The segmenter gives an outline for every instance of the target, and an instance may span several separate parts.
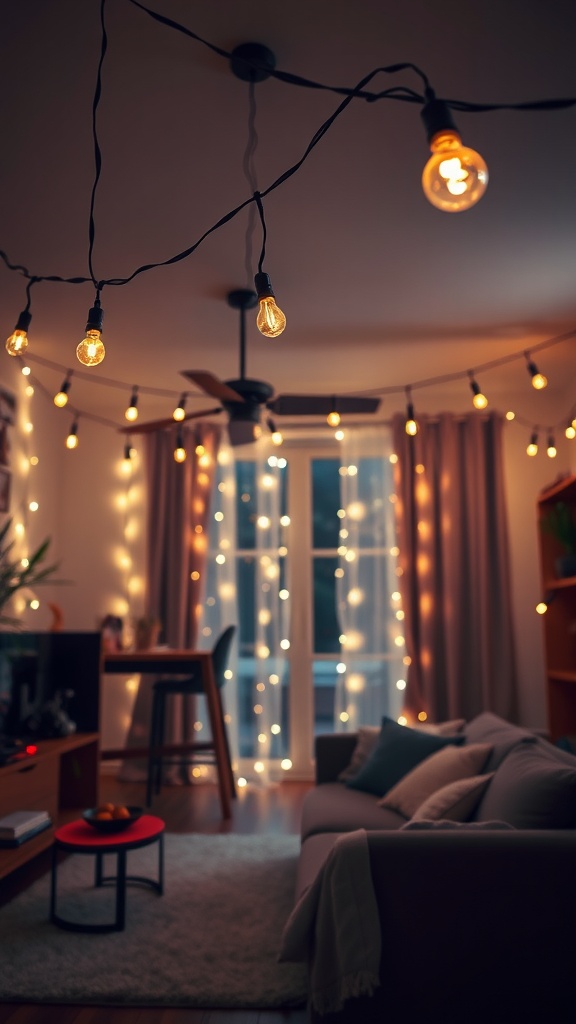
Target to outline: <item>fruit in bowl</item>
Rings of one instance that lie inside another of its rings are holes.
[[[114,804],[108,802],[83,812],[83,819],[90,825],[102,832],[116,832],[125,829],[139,818],[142,813],[142,808],[120,804]]]

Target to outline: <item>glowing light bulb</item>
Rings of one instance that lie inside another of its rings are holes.
[[[537,454],[538,450],[538,434],[535,432],[531,435],[529,443],[527,447],[526,452],[528,456],[533,457]]]
[[[281,432],[275,429],[271,436],[272,443],[276,446],[282,445],[283,441],[283,436]]]
[[[431,97],[425,105],[421,113],[427,132],[432,155],[425,166],[422,175],[422,185],[424,193],[431,204],[446,212],[458,212],[468,209],[477,203],[486,190],[488,182],[488,169],[481,155],[470,148],[463,145],[447,104],[443,101]]]
[[[67,376],[63,383],[62,383],[60,391],[54,396],[53,403],[59,408],[63,408],[68,402],[68,393],[71,385],[70,376]]]
[[[537,390],[542,390],[547,386],[548,382],[546,376],[541,373],[534,362],[527,359],[527,368],[531,378],[532,386]]]
[[[275,297],[268,274],[260,272],[255,275],[255,285],[258,297],[259,307],[256,322],[258,329],[264,336],[273,338],[279,336],[284,330],[286,326],[286,319],[285,315],[276,304]]]
[[[101,308],[99,299],[96,299],[94,305],[89,311],[85,332],[85,336],[76,349],[76,354],[78,359],[83,365],[90,366],[98,365],[105,358],[105,348],[100,336],[102,331],[103,311]]]
[[[173,455],[174,459],[177,463],[183,463],[186,459],[186,451],[184,446],[183,435],[179,432],[177,437],[176,444]]]
[[[17,356],[26,350],[28,346],[28,342],[27,331],[31,321],[31,314],[25,310],[20,314],[16,325],[13,332],[6,341],[6,350],[10,356]]]
[[[175,421],[180,422],[185,419],[185,413],[186,393],[183,393],[180,398],[178,405],[174,410],[172,415]]]
[[[576,436],[576,428],[573,422],[569,422],[565,429],[565,435],[567,439],[574,439]]]
[[[407,411],[405,425],[405,432],[410,436],[415,436],[418,431],[418,425],[415,419],[413,406],[410,401],[407,406]]]
[[[553,436],[549,435],[547,442],[547,453],[548,457],[552,458],[556,457],[557,453],[557,449],[555,445],[555,441]]]
[[[125,418],[130,422],[134,422],[138,417],[138,409],[137,405],[138,401],[138,390],[135,386],[132,391],[130,402],[129,406],[125,409]]]
[[[334,409],[328,414],[327,418],[327,422],[329,426],[335,427],[339,426],[341,421],[341,417],[339,413]]]
[[[540,615],[544,615],[549,607],[545,601],[540,601],[535,608],[536,612]]]
[[[77,434],[78,426],[77,420],[72,425],[70,432],[66,439],[66,447],[71,450],[76,448],[79,442]]]
[[[470,385],[473,395],[472,401],[475,408],[479,410],[485,409],[488,405],[488,401],[486,397],[482,392],[478,384],[475,379],[471,378]]]

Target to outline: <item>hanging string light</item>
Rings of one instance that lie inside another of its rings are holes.
[[[488,405],[488,401],[486,397],[482,392],[480,386],[474,378],[472,371],[469,371],[470,385],[473,395],[473,400],[472,398],[473,405],[476,409],[481,410],[485,409]]]
[[[124,414],[126,419],[130,422],[135,422],[138,417],[138,386],[133,386],[129,405],[126,409]]]
[[[447,103],[436,98],[433,90],[429,86],[426,90],[426,102],[421,112],[421,116],[425,125],[432,155],[425,166],[422,176],[422,187],[429,202],[441,210],[448,212],[460,212],[474,206],[484,194],[488,183],[488,169],[482,157],[475,151],[463,145]]]
[[[547,386],[548,382],[547,378],[539,371],[535,363],[530,359],[528,351],[525,354],[527,364],[527,368],[530,375],[533,387],[537,390],[542,390]]]
[[[175,408],[172,415],[174,420],[177,422],[184,420],[185,416],[185,408],[187,396],[186,392],[181,394],[178,404]]]
[[[15,356],[20,355],[28,348],[28,339],[27,332],[31,322],[32,317],[30,312],[31,298],[31,287],[39,278],[27,274],[28,280],[26,288],[27,302],[25,309],[20,313],[16,324],[13,331],[7,339],[5,344],[6,350],[10,356]],[[11,269],[26,270],[21,267],[15,268],[8,264]]]
[[[327,422],[329,426],[336,427],[340,425],[341,420],[341,416],[336,407],[337,403],[335,395],[332,399],[332,408],[327,416]]]
[[[573,420],[568,422],[565,428],[565,434],[566,438],[570,440],[576,438],[576,426]]]
[[[261,252],[258,267],[254,280],[259,306],[256,322],[259,331],[265,336],[271,338],[279,336],[284,330],[286,326],[286,316],[276,303],[269,275],[261,270],[265,256],[266,236],[266,227],[262,200],[259,192],[255,192],[254,196],[260,217],[263,231],[263,238]]]
[[[529,443],[527,447],[526,452],[528,456],[533,457],[538,453],[538,432],[536,428],[532,433],[530,437]]]
[[[133,451],[129,440],[124,447],[124,455],[123,457],[125,461],[131,461],[133,453]]]
[[[271,433],[271,439],[273,444],[277,446],[282,445],[283,441],[283,436],[281,432],[277,427],[272,417],[268,417],[266,421],[269,429]]]
[[[85,332],[85,336],[76,348],[76,354],[78,359],[83,365],[90,366],[98,365],[105,358],[105,348],[101,338],[103,319],[103,312],[98,294],[93,305],[89,311]]]
[[[71,384],[72,371],[69,369],[59,391],[55,394],[53,399],[54,405],[60,408],[65,407],[69,399],[69,392]]]
[[[411,390],[409,386],[405,388],[407,402],[405,428],[406,433],[410,436],[415,436],[418,431],[418,425],[415,418],[414,407],[411,398]]]
[[[76,418],[73,422],[65,443],[67,448],[71,450],[75,449],[79,445],[78,434],[78,419]]]
[[[557,454],[557,450],[554,437],[551,433],[550,435],[549,433],[547,441],[547,454],[549,458],[555,458]]]
[[[187,455],[184,445],[183,436],[181,430],[179,430],[177,435],[175,448],[173,455],[175,461],[179,463],[183,463],[186,459]]]

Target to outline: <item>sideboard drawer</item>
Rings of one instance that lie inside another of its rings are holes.
[[[59,758],[47,758],[34,762],[27,762],[21,765],[7,777],[3,778],[0,784],[0,817],[18,810],[47,810],[55,821],[57,817],[59,782]]]

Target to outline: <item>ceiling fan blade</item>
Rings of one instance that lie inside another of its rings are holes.
[[[175,421],[172,417],[153,421],[144,422],[140,424],[137,423],[119,428],[119,433],[130,434],[139,434],[148,433],[165,429],[170,427],[176,428],[188,420],[201,418],[222,412],[222,406],[212,408],[186,414],[183,420],[179,421]]]
[[[286,394],[276,396],[273,400],[267,403],[267,408],[278,415],[322,415],[326,416],[332,411],[337,411],[341,414],[350,414],[373,413],[377,411],[381,400],[378,398],[355,396],[321,395],[305,395]]]
[[[243,397],[226,384],[221,381],[208,371],[197,370],[184,370],[180,373],[189,380],[196,384],[204,391],[211,396],[227,402],[244,402]]]

